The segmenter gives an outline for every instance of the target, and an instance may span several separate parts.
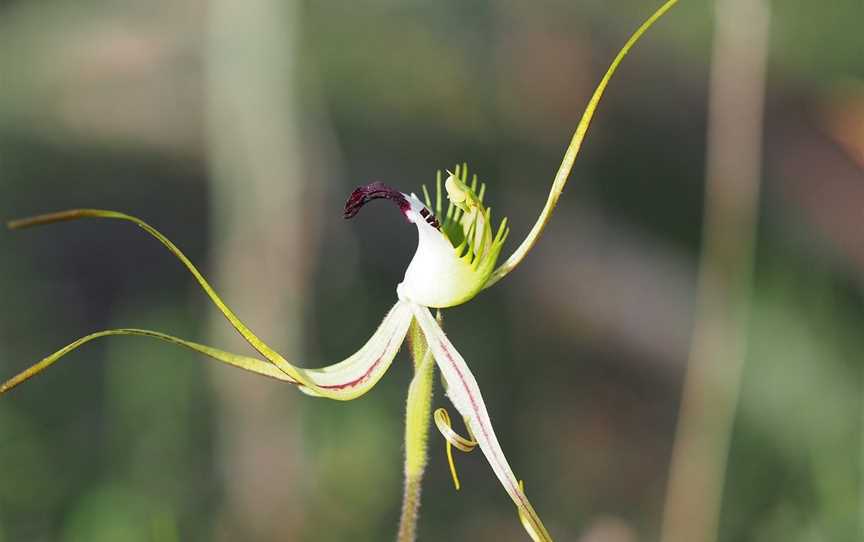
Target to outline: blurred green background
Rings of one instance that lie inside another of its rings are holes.
[[[345,197],[357,185],[379,179],[409,192],[434,180],[435,171],[465,160],[488,184],[487,201],[513,224],[507,254],[530,229],[592,88],[628,35],[658,4],[654,0],[324,2],[200,0],[5,0],[0,9],[0,218],[12,218],[76,206],[122,210],[149,221],[184,249],[249,325],[291,359],[312,367],[343,359],[366,340],[392,303],[417,235],[391,208],[376,204],[349,223],[340,218]],[[555,539],[605,542],[657,540],[694,310],[705,179],[706,118],[713,18],[712,2],[683,0],[633,51],[610,86],[560,205],[542,241],[517,271],[469,304],[445,312],[445,327],[479,379],[505,452]],[[0,400],[0,541],[373,541],[394,539],[401,497],[403,407],[411,369],[405,351],[373,392],[346,405],[319,400],[144,338],[114,338],[88,346]],[[864,373],[864,282],[864,41],[860,0],[773,2],[765,113],[763,180],[748,345],[718,531],[721,541],[861,541],[864,506]],[[184,270],[159,246],[130,224],[84,222],[0,235],[0,374],[4,379],[77,337],[107,327],[146,327],[241,351],[243,347]],[[441,439],[433,429],[419,530],[420,540],[526,540],[512,505],[480,453],[456,456],[464,488],[453,490]],[[450,406],[438,387],[435,406]]]

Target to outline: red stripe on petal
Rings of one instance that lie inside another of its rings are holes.
[[[484,418],[488,418],[488,413],[483,414],[467,380],[457,364],[454,360],[446,342],[439,340],[438,343],[446,356],[449,363],[459,378],[463,388],[468,397],[472,411],[475,413],[474,420],[477,423],[485,441],[489,443],[498,442],[492,431],[484,422]],[[526,499],[521,490],[515,482],[515,475],[512,479],[507,478],[507,483],[511,490],[526,511],[532,509]],[[512,471],[506,463],[501,461],[501,458],[493,450],[489,450],[491,457],[502,472]],[[542,530],[534,517],[529,516],[534,527],[539,530]],[[481,441],[481,450],[486,451]]]
[[[374,371],[376,367],[380,364],[386,355],[387,351],[392,343],[396,331],[395,329],[388,339],[383,352],[370,366],[362,375],[355,379],[347,382],[338,384],[322,385],[317,386],[323,389],[331,389],[342,390],[356,386],[366,381]]]

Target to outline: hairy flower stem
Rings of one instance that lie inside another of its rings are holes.
[[[409,388],[406,404],[405,457],[405,486],[397,542],[413,542],[416,538],[416,527],[419,516],[422,480],[427,460],[427,446],[431,415],[431,404],[433,393],[433,371],[435,363],[422,331],[416,321],[412,321],[408,334],[411,354],[414,361],[415,374]],[[439,323],[441,318],[439,311],[438,315]]]

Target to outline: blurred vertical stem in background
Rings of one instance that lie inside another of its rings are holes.
[[[206,83],[209,163],[211,171],[211,259],[217,283],[240,314],[290,358],[299,355],[302,345],[305,298],[318,235],[314,213],[318,206],[320,182],[307,173],[321,151],[315,128],[303,124],[311,117],[307,106],[297,104],[299,3],[288,0],[211,0],[208,5],[207,70]],[[298,487],[303,483],[294,394],[269,382],[217,368],[212,371],[218,395],[218,456],[226,492],[223,512],[214,520],[215,540],[294,540],[303,514]],[[241,342],[220,315],[213,313],[211,342],[239,346]]]
[[[717,537],[728,451],[747,345],[746,332],[749,314],[761,171],[762,126],[769,19],[768,6],[761,0],[718,0],[715,6],[715,29],[709,93],[708,148],[703,236],[696,315],[669,477],[661,537],[662,542],[713,542]]]

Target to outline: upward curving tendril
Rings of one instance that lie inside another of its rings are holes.
[[[582,116],[555,176],[548,198],[540,215],[527,236],[508,259],[493,271],[484,289],[493,285],[503,278],[519,265],[538,240],[550,218],[562,193],[594,115],[607,86],[620,64],[633,46],[651,26],[676,4],[678,0],[668,0],[649,17],[631,36],[613,60],[594,92]]]

